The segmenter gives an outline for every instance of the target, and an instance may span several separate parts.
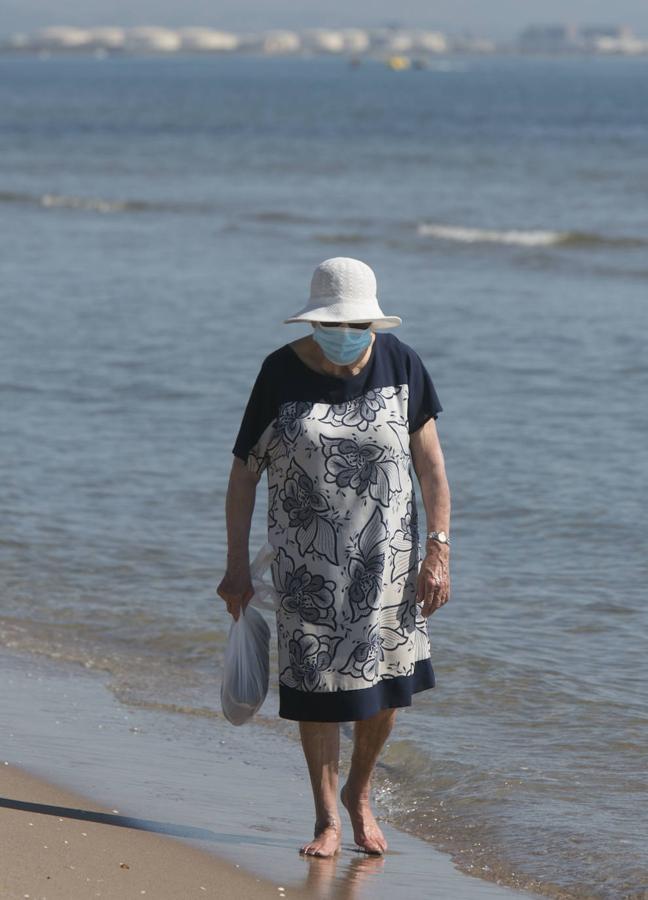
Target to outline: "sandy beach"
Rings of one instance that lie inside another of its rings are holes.
[[[0,895],[7,900],[29,897],[38,900],[82,900],[96,897],[132,900],[146,896],[162,900],[209,897],[266,898],[272,896],[302,896],[297,890],[282,892],[277,885],[250,874],[232,864],[154,831],[155,823],[120,815],[119,810],[108,808],[83,795],[54,785],[31,773],[5,763],[0,769],[0,838],[3,850],[0,874]]]
[[[312,832],[312,797],[299,747],[288,736],[263,727],[263,717],[253,726],[235,729],[218,716],[194,719],[189,730],[180,715],[119,703],[108,688],[105,673],[3,650],[0,659],[4,689],[0,708],[5,738],[1,772],[0,832],[4,851],[0,877],[2,899],[79,900],[98,896],[112,900],[149,896],[159,900],[189,898],[319,897],[323,900],[384,900],[426,893],[435,885],[434,897],[461,900],[521,900],[532,895],[459,872],[450,859],[429,844],[382,823],[390,847],[384,858],[368,857],[356,849],[347,822],[341,852],[333,859],[304,858],[297,849]]]

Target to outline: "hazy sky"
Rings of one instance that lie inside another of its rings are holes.
[[[132,25],[140,24],[179,25],[202,25],[248,31],[275,27],[350,26],[398,24],[436,28],[452,32],[467,31],[496,38],[511,37],[529,23],[554,21],[584,23],[621,23],[633,26],[638,35],[648,37],[648,2],[644,0],[542,0],[401,0],[354,0],[256,0],[173,0],[58,0],[0,0],[0,33],[4,34],[54,24],[85,26],[99,24]]]

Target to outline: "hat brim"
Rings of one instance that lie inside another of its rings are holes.
[[[293,315],[283,320],[284,324],[297,322],[310,323],[316,321],[330,323],[340,322],[357,323],[370,321],[375,329],[386,329],[396,327],[402,324],[402,319],[398,316],[385,316],[379,308],[373,311],[365,309],[354,308],[350,303],[339,302],[314,308],[308,306],[300,310]]]

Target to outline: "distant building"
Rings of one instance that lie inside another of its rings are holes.
[[[345,43],[344,33],[340,30],[312,28],[304,31],[304,46],[308,49],[316,53],[337,54],[345,52]]]
[[[578,27],[574,24],[568,24],[534,25],[529,26],[520,33],[517,42],[519,49],[525,52],[562,52],[578,48],[582,42]]]
[[[582,37],[588,40],[595,40],[601,38],[606,38],[619,40],[630,39],[634,39],[634,34],[632,28],[626,25],[588,25],[580,28],[580,33]]]
[[[388,38],[386,42],[386,49],[395,54],[406,53],[414,49],[415,43],[414,36],[410,33],[395,30]]]
[[[125,49],[130,52],[174,52],[181,48],[181,37],[175,30],[154,26],[140,26],[127,29],[125,36]]]
[[[590,51],[602,54],[623,54],[628,55],[648,52],[648,42],[637,38],[632,29],[626,25],[590,25],[582,28],[581,33],[585,44]]]
[[[449,47],[448,41],[446,37],[442,32],[436,31],[416,31],[413,36],[413,44],[415,49],[433,53],[444,53],[448,51]]]
[[[396,28],[375,28],[370,31],[372,49],[395,54],[407,53],[414,48],[414,39],[412,33]]]
[[[112,50],[121,50],[124,46],[126,37],[126,33],[124,28],[108,26],[99,26],[88,29],[92,45],[97,49]]]
[[[588,25],[578,26],[571,24],[563,25],[536,25],[528,27],[518,36],[517,47],[524,52],[543,52],[556,53],[577,51],[600,54],[611,53],[620,53],[627,54],[648,52],[648,42],[638,39],[629,26],[616,24],[602,25]]]
[[[602,54],[619,54],[628,55],[648,53],[648,41],[638,39],[634,37],[622,38],[614,38],[601,36],[591,41],[590,49],[594,52]]]
[[[351,53],[362,53],[370,50],[371,42],[369,34],[366,30],[358,28],[346,28],[340,30],[344,45],[344,51]]]
[[[204,27],[186,27],[178,29],[181,44],[181,50],[189,52],[230,52],[238,49],[240,42],[238,36],[232,33]]]
[[[495,53],[498,48],[496,43],[490,39],[470,36],[465,35],[452,37],[448,42],[448,49],[452,52],[484,54]]]
[[[53,26],[40,29],[36,32],[31,41],[32,46],[39,49],[66,50],[89,47],[92,41],[91,32],[85,29],[63,26]]]
[[[276,29],[266,31],[241,33],[237,35],[238,43],[238,49],[245,53],[271,55],[288,55],[299,52],[302,47],[302,40],[298,32]]]

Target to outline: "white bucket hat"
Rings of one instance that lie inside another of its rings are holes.
[[[335,257],[324,260],[315,268],[311,281],[310,296],[307,304],[295,314],[284,320],[284,323],[301,322],[364,322],[371,321],[374,329],[384,329],[396,327],[403,322],[399,316],[386,316],[381,309],[376,296],[377,286],[375,274],[369,266],[358,259],[343,257]]]

